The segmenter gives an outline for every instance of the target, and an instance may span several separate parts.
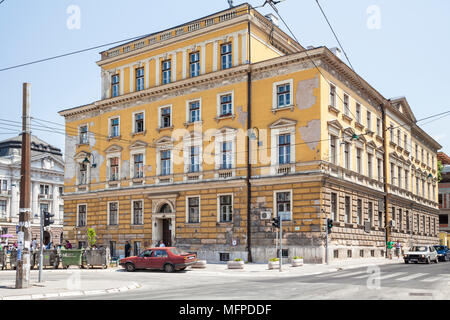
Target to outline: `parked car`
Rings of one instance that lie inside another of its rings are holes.
[[[120,260],[119,264],[129,272],[133,272],[137,269],[154,269],[163,270],[167,272],[172,272],[176,270],[183,270],[197,262],[197,258],[196,254],[187,253],[175,247],[158,247],[156,248],[151,248],[145,249],[142,253],[137,256],[129,257],[121,259]]]
[[[447,246],[439,245],[435,245],[434,247],[436,250],[438,254],[438,257],[439,261],[450,261],[450,251]]]
[[[409,251],[404,254],[404,261],[406,264],[410,262],[418,263],[419,262],[425,262],[428,264],[432,261],[438,263],[438,254],[434,246],[430,245],[417,245],[412,247]]]

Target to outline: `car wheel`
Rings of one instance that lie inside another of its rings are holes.
[[[134,264],[130,263],[127,263],[126,266],[126,270],[129,272],[133,272],[135,271],[135,267]]]
[[[164,271],[170,273],[174,271],[174,266],[171,264],[167,264],[165,265],[164,266]]]

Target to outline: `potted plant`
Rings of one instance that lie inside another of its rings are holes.
[[[244,261],[242,259],[238,258],[235,259],[231,261],[227,261],[227,268],[230,269],[244,269]]]
[[[303,266],[303,257],[299,256],[294,256],[292,260],[292,267]]]
[[[273,258],[269,260],[268,267],[270,269],[279,269],[280,267],[280,265],[279,258]]]

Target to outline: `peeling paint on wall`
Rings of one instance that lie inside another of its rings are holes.
[[[65,143],[65,172],[64,179],[66,183],[71,183],[72,179],[75,177],[76,169],[74,158],[75,154],[77,141],[77,137],[66,136]]]
[[[248,114],[248,113],[243,111],[243,106],[238,106],[237,109],[237,114],[238,116],[237,121],[245,128],[247,120]]]
[[[316,104],[316,100],[317,98],[314,94],[314,89],[319,88],[319,81],[318,77],[313,78],[315,79],[311,79],[300,81],[298,83],[296,95],[296,102],[297,108],[301,110],[310,108]]]
[[[123,162],[122,160],[121,175],[121,179],[128,179],[128,178],[130,175],[130,164],[129,160],[124,160]]]
[[[299,131],[303,140],[307,142],[306,143],[311,150],[313,150],[318,146],[321,134],[321,125],[320,120],[316,119],[318,120],[312,120],[308,122],[306,126],[302,127],[299,127]]]

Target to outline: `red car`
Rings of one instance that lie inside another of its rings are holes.
[[[133,272],[137,269],[154,269],[163,270],[167,272],[172,272],[176,270],[183,270],[187,267],[197,262],[196,254],[191,254],[183,251],[175,247],[159,247],[155,248],[151,248],[145,249],[142,253],[137,256],[129,257],[120,260],[119,264],[129,272]]]

